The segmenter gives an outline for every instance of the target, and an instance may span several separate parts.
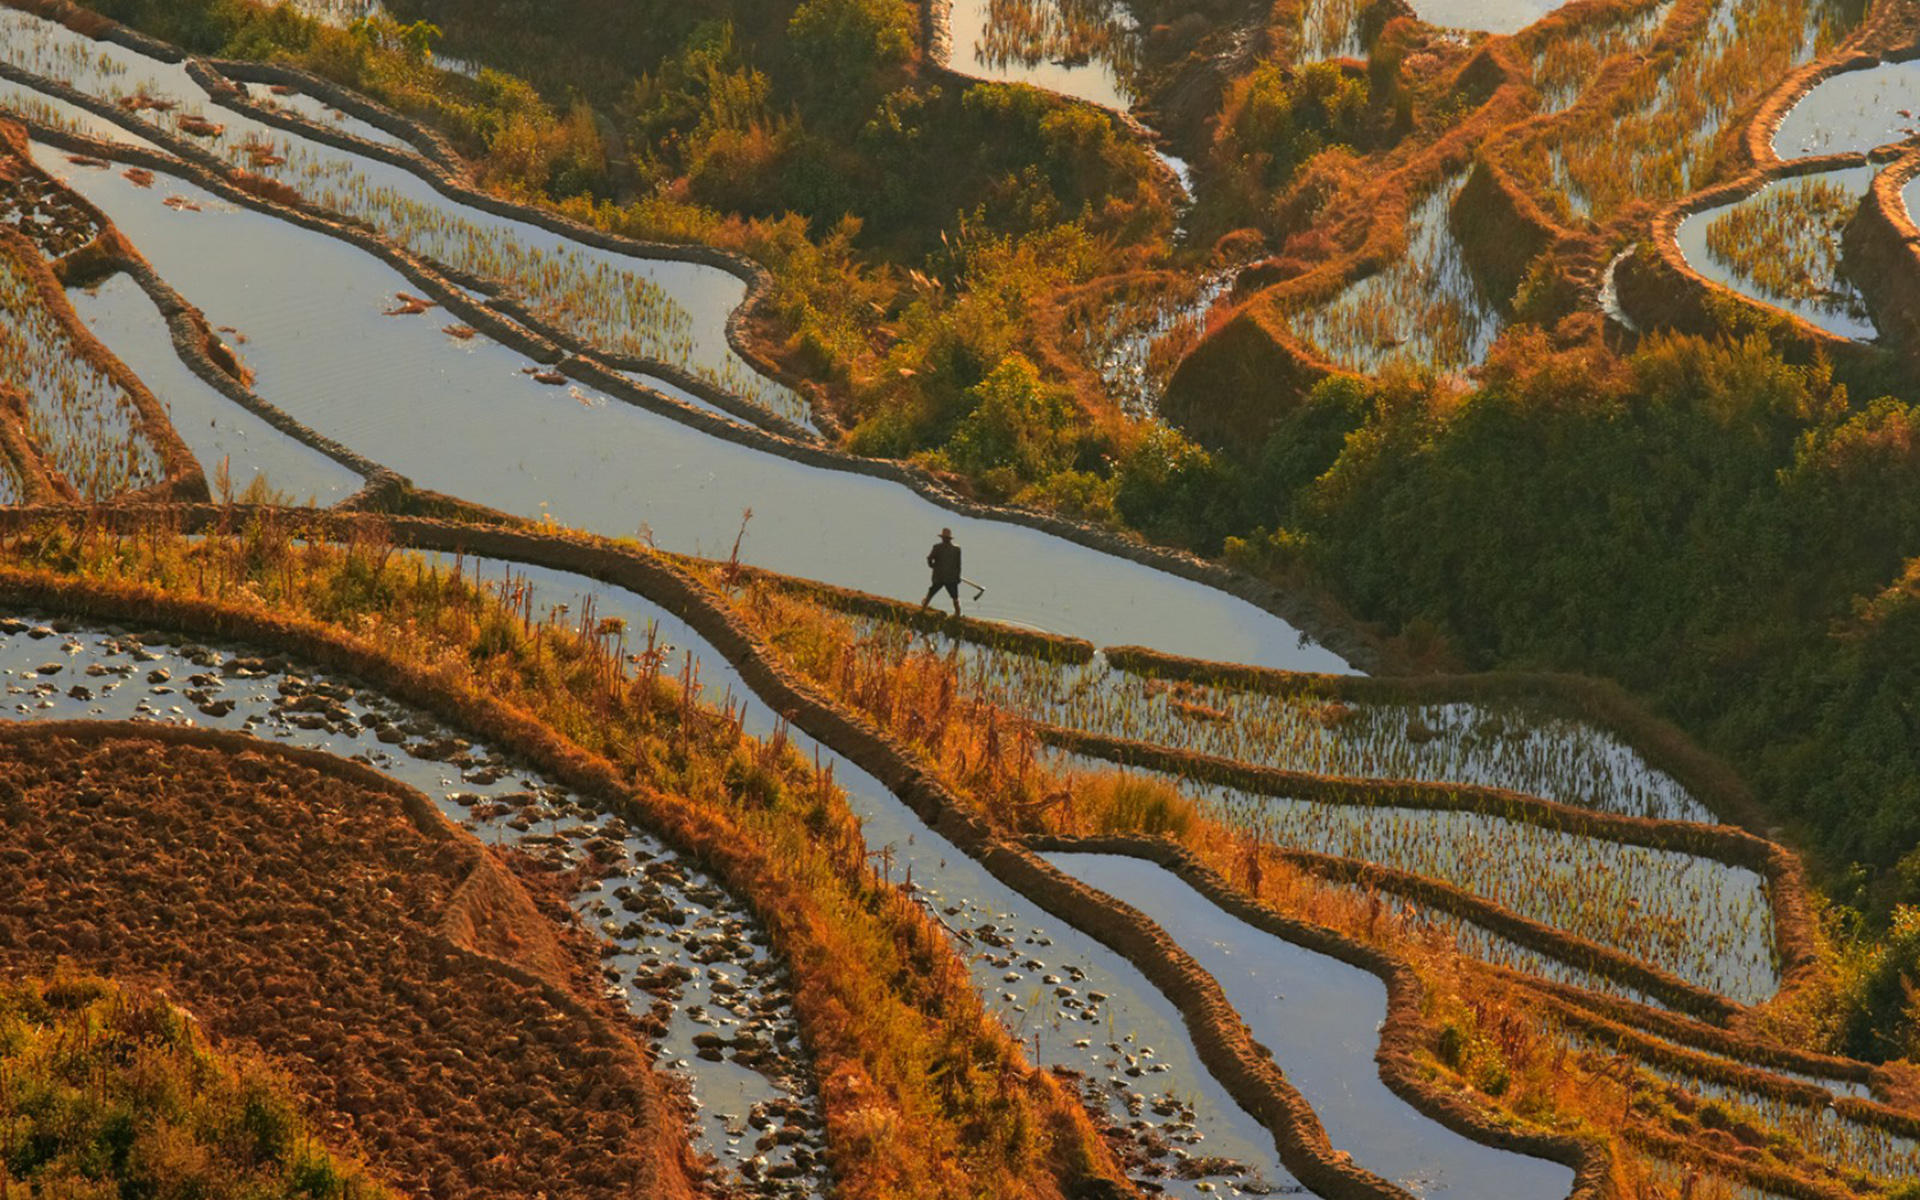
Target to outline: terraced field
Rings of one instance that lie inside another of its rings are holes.
[[[435,127],[297,67],[191,55],[80,8],[0,8],[0,668],[7,714],[0,856],[39,872],[0,908],[0,960],[23,979],[55,959],[163,985],[221,1047],[254,1053],[380,1183],[442,1194],[615,1193],[810,1196],[1818,1197],[1904,1195],[1920,1176],[1911,1063],[1851,1056],[1833,1017],[1853,953],[1794,845],[1736,769],[1618,686],[1561,672],[1433,670],[1414,643],[1327,614],[1306,572],[1252,577],[1250,539],[1221,539],[1232,566],[1142,544],[1116,527],[1130,493],[1116,481],[1104,525],[988,502],[951,457],[859,458],[841,444],[842,392],[871,393],[874,377],[799,376],[764,333],[788,277],[735,251],[624,236],[590,202],[561,213],[478,177]],[[1917,29],[1906,9],[1685,0],[1670,4],[1424,6],[1388,13],[1318,2],[1183,32],[1173,7],[959,3],[923,14],[951,72],[1054,89],[1161,149],[1188,238],[1224,212],[1221,153],[1148,128],[1188,66],[1285,59],[1285,87],[1325,60],[1343,86],[1405,88],[1406,128],[1391,99],[1269,189],[1292,226],[1124,264],[1061,288],[1019,338],[1064,397],[1159,436],[1287,389],[1288,418],[1352,387],[1423,380],[1459,397],[1555,305],[1562,339],[1681,327],[1685,309],[1784,322],[1815,362],[1877,352],[1898,308],[1857,247],[1884,173],[1911,159],[1910,63],[1879,54]],[[952,618],[916,605],[921,545],[946,526],[973,564]],[[1299,438],[1360,454],[1366,438],[1339,413]],[[0,1184],[33,1192],[35,1163],[8,1151]],[[1233,390],[1202,374],[1257,343]],[[1283,444],[1244,471],[1304,472]],[[904,343],[926,310],[895,310],[886,337]],[[999,403],[981,372],[971,437]],[[333,922],[323,898],[351,894],[353,921]],[[0,1129],[34,1116],[0,1093]],[[211,882],[256,855],[246,887]]]

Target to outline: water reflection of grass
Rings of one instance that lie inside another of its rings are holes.
[[[1638,78],[1608,106],[1555,125],[1531,142],[1529,157],[1537,192],[1551,200],[1565,221],[1588,217],[1604,221],[1637,199],[1658,202],[1677,198],[1710,182],[1720,162],[1716,146],[1727,118],[1754,102],[1793,69],[1831,47],[1860,16],[1858,0],[1717,0],[1710,20],[1696,36],[1650,78]],[[1548,166],[1557,155],[1559,170]]]
[[[1674,0],[1663,0],[1594,28],[1584,28],[1571,36],[1556,36],[1546,41],[1533,58],[1534,81],[1542,96],[1542,111],[1558,112],[1572,105],[1606,62],[1623,53],[1642,51],[1651,43],[1673,8]]]
[[[140,417],[132,396],[78,349],[62,323],[48,308],[34,280],[8,247],[0,244],[0,382],[12,385],[26,399],[28,431],[51,467],[65,477],[85,499],[98,500],[161,482],[165,475],[161,457],[139,427]]]
[[[1865,320],[1861,299],[1841,274],[1841,240],[1845,227],[1857,209],[1860,196],[1851,188],[1817,176],[1776,183],[1710,220],[1705,236],[1711,257],[1764,299],[1808,302]]]
[[[1498,314],[1467,266],[1462,246],[1450,227],[1451,204],[1467,180],[1463,173],[1434,188],[1414,205],[1406,226],[1407,249],[1398,259],[1355,283],[1327,304],[1299,307],[1288,316],[1294,331],[1332,362],[1351,370],[1374,373],[1396,367],[1459,373],[1483,361],[1501,326]]]
[[[1130,13],[1119,0],[988,0],[988,19],[982,38],[971,48],[976,59],[1002,70],[1016,64],[1032,66],[1048,61],[1076,67],[1097,59],[1109,63],[1121,80],[1129,77],[1138,64],[1136,28]]]
[[[1225,270],[1202,274],[1157,275],[1137,286],[1130,285],[1103,300],[1092,312],[1076,311],[1069,319],[1068,331],[1084,361],[1095,367],[1108,393],[1129,415],[1150,419],[1157,414],[1160,397],[1179,362],[1202,338],[1212,309],[1230,290],[1236,271]]]

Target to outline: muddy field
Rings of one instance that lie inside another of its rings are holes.
[[[44,971],[57,957],[120,979],[152,981],[195,1016],[216,1042],[256,1049],[285,1070],[336,1144],[357,1148],[376,1171],[402,1189],[431,1197],[686,1197],[693,1193],[678,1113],[616,1012],[594,995],[589,952],[516,880],[516,871],[441,820],[424,801],[370,773],[228,735],[155,733],[66,725],[61,736],[19,730],[0,737],[0,867],[10,883],[0,898],[0,970]]]

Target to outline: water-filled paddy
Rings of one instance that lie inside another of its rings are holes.
[[[1287,315],[1293,330],[1330,362],[1353,371],[1375,374],[1395,364],[1455,374],[1482,363],[1503,324],[1494,304],[1469,267],[1462,244],[1452,228],[1452,206],[1468,178],[1464,172],[1442,182],[1412,204],[1405,231],[1406,251],[1377,271],[1357,281],[1326,303],[1301,306]]]
[[[1813,88],[1783,117],[1773,139],[1774,151],[1784,159],[1843,153],[1863,153],[1920,134],[1920,60],[1892,63],[1832,75]]]
[[[250,339],[244,350],[261,396],[312,427],[427,486],[513,512],[618,536],[645,534],[666,548],[726,555],[746,509],[754,512],[742,550],[746,562],[886,594],[917,597],[925,590],[925,549],[947,525],[968,553],[968,573],[992,589],[975,614],[1116,642],[1144,642],[1179,652],[1313,670],[1346,671],[1344,662],[1246,601],[1025,527],[961,516],[884,479],[810,466],[723,442],[580,385],[547,388],[529,377],[525,358],[482,338],[452,343],[433,314],[383,316],[410,282],[386,265],[330,237],[231,206],[177,179],[138,189],[115,172],[72,167],[44,148],[38,155],[108,213],[169,281],[217,325],[233,325]],[[197,205],[198,210],[168,206],[170,194]]]
[[[1505,34],[1516,33],[1560,7],[1563,0],[1411,0],[1411,5],[1421,20],[1436,26],[1472,31]]]
[[[1130,51],[1127,43],[1136,36],[1132,17],[1117,0],[952,0],[948,19],[952,68],[965,74],[994,81],[1028,84],[1123,111],[1133,102],[1121,65]]]
[[[202,465],[212,487],[218,466],[225,460],[233,494],[243,494],[256,478],[264,478],[267,486],[298,501],[312,500],[322,506],[339,502],[358,491],[364,482],[356,473],[285,434],[222,395],[188,369],[176,353],[169,331],[154,304],[130,277],[118,274],[95,288],[68,293],[76,311],[95,336],[115,352],[167,408],[174,427]]]
[[[1312,1103],[1334,1147],[1350,1152],[1356,1162],[1419,1195],[1440,1194],[1510,1197],[1564,1197],[1573,1183],[1573,1171],[1557,1163],[1483,1146],[1418,1115],[1383,1083],[1372,1064],[1386,1010],[1386,986],[1372,974],[1313,953],[1230,916],[1165,868],[1133,858],[1093,854],[1047,854],[1047,860],[1066,873],[1139,908],[1214,977],[1258,1040],[1269,1047],[1291,1083]]]
[[[1859,167],[1774,181],[1736,203],[1691,214],[1679,226],[1675,238],[1689,265],[1711,280],[1752,299],[1788,311],[1835,335],[1871,342],[1879,335],[1860,295],[1842,272],[1841,237],[1847,221],[1873,182],[1875,167]]]

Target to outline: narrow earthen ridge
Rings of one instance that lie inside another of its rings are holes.
[[[149,441],[158,456],[163,476],[160,481],[113,498],[113,502],[139,503],[172,499],[205,500],[209,495],[204,471],[171,423],[165,406],[80,320],[55,274],[29,239],[9,228],[0,227],[0,256],[5,256],[30,283],[43,309],[60,328],[79,359],[106,378],[127,397],[134,410],[131,427]],[[53,468],[44,447],[40,458],[50,472]]]
[[[1870,155],[1849,153],[1806,158],[1751,169],[1737,178],[1694,193],[1665,208],[1653,220],[1650,243],[1625,264],[1617,277],[1623,306],[1634,319],[1646,327],[1664,326],[1703,336],[1716,333],[1745,314],[1749,322],[1760,321],[1786,350],[1808,360],[1822,355],[1835,360],[1851,362],[1869,361],[1883,354],[1877,347],[1826,330],[1797,314],[1709,279],[1688,262],[1678,243],[1678,229],[1688,218],[1741,201],[1774,182],[1870,164]]]
[[[1832,1090],[1812,1081],[1780,1075],[1758,1066],[1707,1055],[1652,1036],[1561,997],[1539,994],[1539,1002],[1556,1020],[1633,1057],[1703,1080],[1734,1087],[1816,1109],[1830,1106],[1850,1120],[1911,1139],[1920,1138],[1920,1114]]]
[[[965,616],[956,619],[949,614],[870,593],[741,564],[726,564],[724,568],[745,579],[763,581],[780,590],[844,613],[875,617],[922,632],[1041,659],[1047,662],[1078,665],[1092,662],[1096,649],[1091,641]],[[685,566],[712,564],[680,555],[667,556]]]
[[[1729,1022],[1747,1010],[1735,1002],[1622,951],[1520,915],[1504,905],[1482,898],[1448,882],[1362,860],[1275,846],[1268,851],[1276,859],[1318,878],[1363,889],[1388,893],[1440,910],[1548,957],[1637,990],[1675,1008],[1709,1020]]]
[[[1363,668],[1377,670],[1392,665],[1379,642],[1348,614],[1323,601],[1314,602],[1218,562],[1141,540],[1113,529],[1026,507],[985,504],[960,495],[918,465],[898,460],[865,458],[820,445],[794,442],[756,427],[749,427],[638,385],[577,356],[562,364],[566,372],[623,400],[653,410],[717,438],[809,465],[880,478],[907,486],[930,502],[967,517],[1021,525],[1227,593],[1310,633],[1316,641]],[[199,148],[179,143],[178,152],[213,162],[196,167],[161,155],[28,123],[36,138],[74,152],[132,162],[209,187],[224,198],[351,243],[383,259],[447,308],[497,341],[542,363],[557,363],[565,356],[557,346],[510,322],[447,283],[445,275],[367,232],[269,202],[224,182],[224,165]],[[129,124],[124,113],[77,91],[0,63],[0,77],[50,93],[160,142],[171,140],[151,126]],[[508,215],[533,220],[537,213],[494,200]]]
[[[1481,964],[1477,968],[1541,996],[1545,1002],[1573,1006],[1617,1024],[1656,1035],[1678,1045],[1755,1064],[1762,1068],[1861,1083],[1884,1093],[1881,1069],[1867,1062],[1797,1050],[1741,1031],[1695,1020],[1684,1015],[1615,996],[1595,992],[1494,964]]]
[[[1561,1162],[1577,1172],[1573,1197],[1606,1195],[1611,1173],[1609,1156],[1597,1144],[1569,1135],[1514,1127],[1456,1094],[1433,1086],[1418,1056],[1426,1048],[1425,989],[1413,967],[1392,954],[1317,925],[1287,917],[1246,897],[1184,848],[1166,839],[1140,836],[1067,837],[1050,835],[1026,838],[1023,846],[1032,853],[1095,853],[1139,858],[1168,869],[1229,915],[1274,936],[1373,974],[1387,983],[1387,1013],[1376,1058],[1382,1079],[1397,1095],[1431,1119],[1484,1145]],[[1146,971],[1148,957],[1169,954],[1159,943],[1171,942],[1159,928],[1140,918],[1141,929],[1123,946],[1097,934]],[[1107,898],[1116,909],[1133,912],[1117,900]],[[1174,946],[1181,959],[1192,961]]]
[[[1263,1058],[1216,984],[1143,916],[1055,870],[1024,847],[1001,839],[898,743],[834,702],[786,664],[742,620],[697,581],[661,558],[598,539],[407,518],[357,518],[320,511],[278,509],[282,517],[307,523],[312,537],[349,537],[356,528],[374,528],[412,548],[471,553],[577,573],[637,593],[684,620],[738,670],[747,687],[798,727],[875,777],[932,827],[1008,885],[1122,953],[1131,945],[1144,956],[1133,960],[1183,1011],[1204,1062],[1238,1102],[1272,1130],[1286,1168],[1327,1200],[1408,1200],[1406,1192],[1336,1157],[1311,1109],[1270,1060]],[[311,624],[235,613],[204,603],[143,592],[136,603],[96,585],[0,570],[0,592],[17,602],[117,619],[153,620],[217,636],[273,641],[331,668],[354,673],[403,700],[457,716],[474,733],[513,748],[572,789],[596,796],[626,797],[639,822],[667,833],[667,841],[694,840],[697,817],[643,790],[628,788],[610,767],[527,716],[417,676],[368,647]],[[201,505],[150,512],[42,508],[0,510],[0,533],[62,515],[131,531],[158,515],[194,532],[255,509]],[[1576,1198],[1611,1196],[1610,1183],[1593,1172],[1595,1149],[1567,1140],[1567,1162],[1580,1172]],[[719,859],[715,872],[748,895],[751,881],[734,879],[727,842],[707,838],[694,857]],[[1512,1136],[1484,1113],[1460,1132],[1480,1140]],[[1401,1086],[1432,1090],[1436,1106],[1447,1098],[1427,1081],[1408,1079]],[[1164,955],[1140,949],[1165,944]]]

